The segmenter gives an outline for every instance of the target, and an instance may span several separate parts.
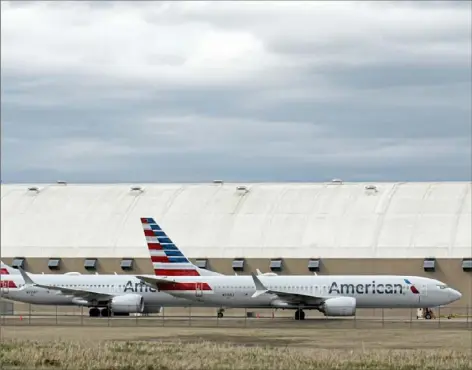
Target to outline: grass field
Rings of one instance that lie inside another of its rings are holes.
[[[406,369],[470,369],[472,365],[472,332],[465,330],[374,330],[341,330],[331,329],[307,330],[273,329],[162,328],[67,328],[3,327],[0,348],[0,362],[3,369],[127,369],[193,370],[202,369],[327,369]]]

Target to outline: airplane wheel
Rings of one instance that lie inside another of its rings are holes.
[[[304,311],[299,309],[295,311],[295,320],[303,320],[305,319],[305,315]]]
[[[217,315],[218,318],[223,318],[223,316],[224,316],[222,312],[218,312]]]
[[[102,312],[100,312],[102,317],[107,317],[111,316],[111,313],[109,309],[107,308],[105,308],[100,311]]]
[[[99,317],[100,315],[100,310],[98,308],[94,307],[89,310],[89,316],[92,317]]]
[[[432,314],[428,313],[425,315],[425,319],[431,320],[429,319],[431,319],[431,315]]]

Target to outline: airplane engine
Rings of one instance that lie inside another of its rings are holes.
[[[162,307],[161,306],[149,305],[145,305],[142,313],[149,314],[153,313],[157,313],[157,314],[161,313],[162,309]]]
[[[354,316],[356,311],[356,299],[352,297],[337,297],[335,298],[331,298],[326,300],[321,307],[320,311],[324,313],[325,316]]]
[[[144,300],[142,296],[138,294],[128,294],[114,297],[111,301],[111,310],[115,313],[142,313],[144,310]]]

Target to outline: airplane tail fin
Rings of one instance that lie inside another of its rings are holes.
[[[162,229],[152,218],[141,218],[141,221],[154,270],[156,276],[220,276],[223,274],[200,268],[189,261],[187,257],[183,254]]]
[[[6,264],[2,261],[0,261],[0,296],[3,296],[4,292],[9,290],[13,288],[17,289],[18,287],[17,282],[18,284],[18,279],[20,272],[12,267]]]
[[[16,269],[6,264],[2,261],[0,261],[0,275],[20,275],[20,272]]]

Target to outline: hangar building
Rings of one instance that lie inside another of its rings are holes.
[[[320,274],[408,274],[434,277],[460,290],[464,297],[454,305],[472,306],[471,182],[407,183],[343,183],[340,179],[325,183],[225,183],[221,181],[193,184],[68,184],[64,182],[53,184],[1,184],[1,256],[4,261],[32,272],[59,273],[74,271],[85,273],[153,273],[139,217],[153,217],[182,251],[198,265],[220,272],[246,274],[259,268],[263,272],[273,271],[279,274],[307,274],[311,271]]]

